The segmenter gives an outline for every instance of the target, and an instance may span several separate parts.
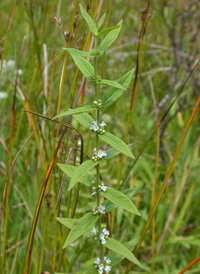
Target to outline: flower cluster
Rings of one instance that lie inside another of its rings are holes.
[[[100,108],[103,108],[102,100],[100,99],[97,101],[93,101],[93,106]]]
[[[109,231],[105,228],[103,228],[102,231],[103,232],[99,235],[99,241],[100,240],[102,244],[105,244],[106,243],[106,239],[108,239],[109,233]],[[93,233],[94,235],[95,236],[98,234],[98,232],[94,226],[91,231],[92,235]],[[98,237],[94,237],[96,238],[94,239],[97,240],[98,238]]]
[[[94,153],[92,157],[93,160],[96,161],[101,159],[106,156],[107,156],[107,153],[103,150],[99,150],[98,153],[95,147],[94,149]]]
[[[90,126],[90,130],[94,130],[92,131],[102,134],[106,133],[105,132],[104,126],[105,127],[106,127],[106,123],[103,121],[98,125],[97,121],[95,119],[95,122],[94,120]]]
[[[102,274],[103,272],[104,274],[104,270],[107,274],[108,273],[111,271],[111,266],[109,266],[109,265],[111,262],[111,260],[109,258],[105,257],[104,256],[104,261],[107,265],[104,266],[103,262],[102,264],[100,259],[98,256],[94,263],[96,268],[98,268],[98,273]]]
[[[99,184],[98,187],[99,188],[93,187],[92,188],[93,192],[92,193],[91,195],[97,194],[96,193],[101,191],[106,192],[107,190],[107,185],[106,187],[102,181],[100,186]]]
[[[105,228],[101,231],[103,232],[100,234],[100,239],[102,244],[105,244],[106,243],[106,239],[107,239],[109,235],[109,231]]]
[[[96,215],[100,213],[101,214],[105,214],[105,206],[99,205],[97,208],[96,204],[93,208],[93,214]]]

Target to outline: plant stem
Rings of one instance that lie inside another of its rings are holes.
[[[99,163],[96,168],[96,188],[98,189],[99,184],[100,182],[99,177],[100,179],[100,168]],[[97,72],[97,56],[95,56],[94,59],[94,76],[96,80],[98,75]],[[99,97],[99,91],[97,83],[95,81],[95,94],[96,100],[98,103]],[[99,256],[101,261],[103,261],[103,247],[100,240],[99,239],[100,251],[100,256]],[[99,146],[100,148],[99,141],[99,137],[97,132],[96,135],[96,147],[97,153],[99,150]],[[97,208],[100,204],[100,195],[98,191],[97,192],[96,198],[96,202]],[[99,127],[100,121],[100,111],[98,108],[96,112],[97,114],[97,124]],[[101,217],[98,221],[98,236],[100,236],[101,230]],[[94,39],[94,50],[96,53],[97,47],[98,38],[96,36]]]

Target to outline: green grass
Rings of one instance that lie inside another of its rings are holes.
[[[1,273],[23,273],[23,259],[26,255],[26,247],[41,189],[45,181],[47,171],[61,136],[63,128],[50,121],[41,122],[24,148],[20,150],[38,123],[38,118],[32,114],[32,121],[28,118],[28,114],[21,110],[30,107],[31,111],[42,114],[47,109],[46,116],[53,117],[74,105],[81,85],[82,76],[75,66],[71,57],[62,48],[67,46],[88,50],[91,37],[85,22],[79,14],[73,40],[65,41],[62,30],[54,20],[54,16],[61,17],[64,31],[69,31],[73,26],[74,19],[80,2],[85,8],[89,1],[77,1],[77,9],[73,8],[72,1],[39,0],[32,9],[18,1],[15,10],[13,0],[0,2],[0,55],[6,65],[1,69],[0,92],[8,98],[0,99],[1,122],[0,127],[0,192],[2,201],[4,187],[15,156],[20,152],[7,181],[9,186],[3,206],[0,235]],[[141,51],[138,76],[131,116],[129,113],[133,83],[118,102],[108,108],[102,117],[108,125],[108,130],[128,143],[133,154],[137,156],[160,120],[178,94],[188,75],[192,70],[198,60],[199,44],[198,28],[196,22],[198,18],[199,3],[195,0],[191,5],[182,1],[152,1],[149,12],[151,16],[147,24]],[[200,193],[198,185],[199,171],[199,121],[200,113],[198,109],[184,142],[155,213],[154,227],[149,226],[137,255],[138,260],[148,268],[148,273],[163,274],[179,272],[197,257],[200,243],[199,218],[199,197]],[[157,132],[153,136],[132,170],[128,173],[134,162],[126,157],[122,160],[121,155],[111,159],[102,167],[101,173],[111,187],[124,189],[138,187],[137,193],[131,198],[143,217],[134,216],[121,209],[117,209],[115,214],[108,216],[108,225],[113,228],[113,237],[123,243],[140,237],[152,208],[154,191],[157,195],[171,163],[199,96],[199,67],[197,67],[189,78],[180,95],[166,116]],[[67,192],[69,178],[66,179],[59,209],[55,208],[57,198],[63,175],[55,163],[66,163],[70,147],[77,145],[74,131],[67,130],[60,146],[49,178],[39,212],[36,231],[33,242],[29,273],[39,273],[39,269],[48,272],[83,273],[80,267],[87,269],[92,265],[98,253],[93,242],[84,237],[78,240],[75,246],[70,246],[62,252],[63,244],[69,231],[56,222],[56,216],[81,218],[94,204],[87,188],[81,185],[77,207],[75,203],[79,188]],[[140,9],[146,7],[147,1],[110,1],[103,2],[101,13],[107,12],[105,24],[113,27],[123,18],[123,25],[119,37],[109,51],[99,59],[99,69],[103,78],[115,80],[137,65],[138,39],[142,25]],[[77,106],[91,104],[93,97],[92,85],[88,81]],[[87,131],[78,125],[84,139],[85,149],[89,155],[94,144],[94,137],[88,138]],[[125,273],[129,262],[124,259],[111,273]],[[79,154],[71,153],[70,164],[79,163]],[[200,273],[199,263],[197,263],[186,273]],[[96,12],[98,1],[91,1],[90,14]],[[136,266],[132,266],[130,273],[147,273]],[[48,64],[48,78],[44,77],[43,71],[46,63]],[[47,62],[44,58],[44,42],[47,48]],[[16,68],[23,70],[16,79]],[[47,83],[47,97],[44,94],[45,79]],[[72,119],[72,125],[76,127],[78,123]],[[16,61],[12,63],[8,67],[8,61]],[[62,121],[67,124],[66,116]],[[121,185],[127,176],[127,180]]]

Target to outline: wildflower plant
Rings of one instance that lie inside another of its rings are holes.
[[[91,53],[86,52],[72,48],[64,49],[69,52],[77,66],[86,78],[94,84],[94,100],[92,104],[69,110],[54,117],[58,118],[69,115],[73,115],[74,119],[95,135],[95,147],[89,160],[85,160],[82,164],[72,170],[69,166],[62,164],[58,164],[61,170],[71,178],[68,190],[70,190],[79,182],[88,186],[92,189],[91,194],[95,201],[92,209],[78,220],[66,218],[56,218],[61,223],[71,229],[64,244],[63,248],[65,248],[75,241],[84,234],[85,235],[92,238],[96,243],[99,253],[94,260],[94,265],[84,273],[110,273],[112,270],[112,262],[109,256],[105,256],[105,248],[114,252],[118,256],[125,258],[141,267],[140,263],[126,245],[124,245],[115,239],[110,237],[110,233],[103,221],[103,216],[117,207],[121,207],[133,214],[140,215],[136,207],[125,193],[110,187],[106,183],[102,181],[100,174],[100,169],[102,162],[113,157],[118,153],[122,153],[134,160],[134,157],[128,146],[119,138],[107,131],[105,122],[101,120],[101,112],[117,100],[124,92],[128,87],[133,77],[134,69],[127,73],[117,81],[102,79],[98,72],[98,56],[102,55],[108,49],[118,36],[122,25],[122,20],[116,26],[100,30],[105,18],[105,14],[101,17],[99,21],[93,20],[80,4],[81,13],[94,37],[94,47]],[[100,86],[109,86],[105,93],[100,99]],[[96,167],[96,177],[88,177],[88,172]],[[112,148],[105,151],[101,149],[102,143],[108,144]],[[87,113],[95,112],[95,120]],[[86,58],[93,59],[92,65]],[[99,40],[104,37],[100,44]]]

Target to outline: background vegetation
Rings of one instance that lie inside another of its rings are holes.
[[[21,273],[26,247],[41,190],[47,176],[47,171],[61,136],[62,129],[52,122],[45,121],[38,124],[37,116],[27,114],[21,110],[26,109],[40,114],[44,113],[51,118],[62,111],[73,106],[80,88],[82,78],[81,73],[77,74],[72,58],[62,50],[66,46],[89,49],[90,35],[83,19],[77,14],[79,3],[89,8],[90,14],[94,14],[100,1],[40,0],[30,3],[6,0],[0,2],[0,111],[1,115],[0,130],[0,189],[2,209],[0,214],[1,224],[0,244],[1,266],[1,273]],[[142,17],[146,12],[147,1],[110,0],[103,2],[101,13],[107,12],[107,25],[114,26],[123,18],[122,32],[114,45],[101,60],[102,75],[109,79],[117,79],[131,68],[136,67],[139,43],[140,54],[138,79],[133,104],[127,142],[136,157],[159,121],[180,91],[187,77],[198,61],[200,40],[200,4],[198,0],[184,1],[163,1],[155,0],[151,3],[145,28],[143,41],[138,41],[142,26]],[[149,273],[178,273],[199,255],[200,237],[200,221],[199,208],[200,204],[199,171],[200,126],[199,121],[200,114],[198,110],[186,138],[155,214],[155,228],[150,226],[145,236],[137,257],[149,269]],[[160,188],[200,93],[199,67],[197,67],[185,85],[178,99],[172,107],[127,178],[122,188],[138,187],[133,199],[143,217],[130,217],[127,212],[117,209],[113,232],[115,236],[123,242],[139,237],[147,220],[157,192]],[[82,273],[83,269],[91,262],[91,254],[95,252],[93,245],[83,238],[74,245],[65,250],[64,259],[61,264],[61,251],[64,239],[64,230],[56,221],[55,216],[66,216],[68,195],[65,185],[59,210],[55,208],[57,198],[63,175],[55,163],[66,162],[70,147],[77,145],[75,134],[68,130],[63,139],[51,172],[40,211],[32,249],[32,254],[29,273],[35,273],[61,271],[71,273]],[[113,133],[123,139],[126,131],[132,93],[132,85],[120,100],[109,108],[104,117]],[[119,171],[121,156],[111,159],[102,174],[111,185],[115,186],[120,178]],[[76,218],[91,207],[92,202],[88,191],[81,189],[76,212]],[[91,103],[92,86],[87,83],[78,105]],[[133,163],[125,157],[122,170],[121,182],[128,174],[128,170]],[[125,260],[112,273],[124,273],[129,262]],[[196,264],[186,273],[200,273],[200,266]],[[136,266],[132,266],[130,273],[144,273]],[[18,159],[13,162],[19,151]],[[76,159],[75,153],[71,161]],[[62,122],[68,122],[66,117]]]

